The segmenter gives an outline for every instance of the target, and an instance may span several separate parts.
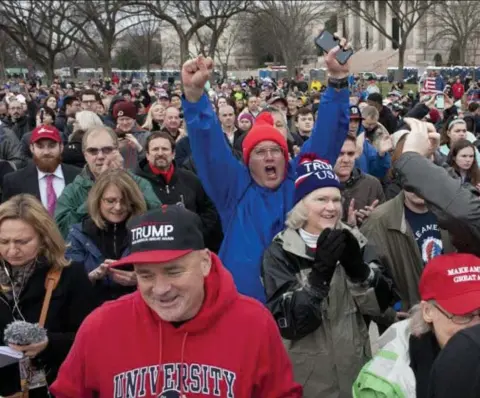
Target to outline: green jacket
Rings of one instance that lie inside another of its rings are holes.
[[[352,394],[354,398],[416,398],[416,379],[413,371],[410,365],[409,342],[410,334],[410,320],[406,320],[395,323],[379,338],[378,343],[381,350],[368,363],[364,365],[353,385],[352,390]]]
[[[67,238],[70,228],[74,224],[81,222],[88,213],[87,206],[87,199],[89,191],[93,187],[94,182],[87,171],[85,166],[81,173],[75,178],[73,182],[67,185],[58,199],[55,212],[55,220],[64,238]],[[146,180],[130,172],[129,173],[136,182],[143,193],[148,209],[158,208],[161,204],[150,183]]]

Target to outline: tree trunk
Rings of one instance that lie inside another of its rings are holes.
[[[1,52],[0,55],[0,79],[3,81],[7,81],[6,76],[5,61],[5,57],[3,52]]]
[[[404,58],[405,57],[406,45],[406,40],[402,40],[398,49],[398,61],[397,70],[395,73],[395,80],[398,81],[403,81]]]
[[[148,78],[149,78],[150,72],[151,51],[151,46],[152,38],[151,36],[149,37],[147,37],[147,41],[146,58],[146,66]]]
[[[54,69],[55,55],[53,55],[49,54],[49,61],[45,64],[40,66],[44,67],[43,68],[46,75],[47,85],[51,85],[53,83],[54,77]]]
[[[287,56],[286,58],[285,56],[285,62],[287,69],[287,74],[289,79],[296,79],[295,66],[295,61],[291,56]]]
[[[461,43],[459,47],[459,65],[466,65],[465,61],[466,55],[466,45],[463,43]]]
[[[180,35],[179,33],[180,49],[180,63],[181,61],[180,68],[181,68],[184,63],[188,60],[189,56],[189,42],[188,38],[184,35]]]
[[[111,57],[107,57],[109,58],[107,59],[104,58],[100,60],[103,76],[104,78],[111,77],[112,73],[112,62]]]

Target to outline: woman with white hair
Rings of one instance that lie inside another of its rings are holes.
[[[454,253],[435,257],[426,266],[422,274],[419,285],[421,301],[410,310],[410,318],[392,325],[379,339],[380,350],[374,358],[364,366],[353,386],[353,398],[383,398],[400,397],[411,398],[428,396],[430,371],[436,358],[440,351],[454,334],[463,329],[480,323],[480,258],[470,254]]]
[[[62,157],[63,162],[81,168],[85,167],[85,159],[82,150],[82,139],[85,132],[96,127],[100,127],[104,125],[100,117],[94,112],[85,110],[76,113],[73,125],[73,132],[69,137],[67,145],[65,145]]]
[[[78,130],[82,130],[86,131],[89,129],[96,127],[100,127],[104,125],[101,119],[95,112],[85,110],[83,111],[77,112],[75,116],[75,120],[73,124],[73,132]]]
[[[366,316],[379,316],[394,301],[391,281],[383,275],[364,236],[357,230],[342,224],[342,199],[339,181],[330,164],[307,154],[300,159],[297,169],[295,204],[287,219],[287,228],[276,236],[264,255],[263,264],[263,276],[267,299],[267,305],[276,320],[293,364],[296,381],[304,386],[304,398],[350,398],[352,384],[360,369],[370,358],[370,344]]]

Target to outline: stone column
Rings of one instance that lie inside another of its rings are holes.
[[[348,36],[348,40],[353,43],[354,48],[358,50],[358,45],[356,39],[357,36],[355,30],[355,19],[354,15],[352,11],[347,12],[347,20]]]
[[[343,36],[344,24],[344,16],[342,12],[341,14],[337,15],[337,30],[340,35]]]
[[[372,49],[376,51],[380,50],[381,49],[380,42],[380,33],[378,29],[376,29],[373,25],[372,30],[373,30],[372,35]],[[375,19],[380,23],[381,23],[380,12],[380,5],[378,0],[374,0],[373,5]]]
[[[393,27],[392,22],[392,15],[391,8],[387,5],[389,4],[385,3],[385,25],[386,33],[391,36],[392,34]],[[386,38],[385,39],[385,49],[387,50],[391,50],[392,48],[392,43],[390,39]]]
[[[366,21],[362,18],[360,18],[360,35],[359,33],[360,41],[360,47],[363,49],[367,48],[366,47],[366,36],[367,26]],[[361,0],[361,5],[359,6],[363,9],[367,9],[367,5],[365,0]]]

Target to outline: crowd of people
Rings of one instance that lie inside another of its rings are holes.
[[[432,398],[480,396],[477,376],[480,323],[480,160],[475,127],[480,120],[480,106],[473,101],[466,109],[445,91],[442,110],[436,107],[438,94],[410,95],[397,88],[384,97],[373,80],[363,93],[353,90],[349,65],[337,63],[338,46],[325,55],[329,79],[318,91],[302,81],[257,81],[212,83],[213,60],[200,56],[183,64],[181,85],[171,81],[148,87],[118,79],[65,84],[56,80],[50,87],[11,80],[0,94],[0,397],[62,398],[119,397],[365,398],[376,397]],[[372,323],[379,327],[379,341],[370,342]],[[21,353],[13,363],[1,362],[11,352]]]

